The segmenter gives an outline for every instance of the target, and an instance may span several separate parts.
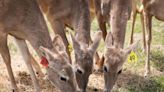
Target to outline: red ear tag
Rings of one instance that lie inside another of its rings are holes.
[[[41,60],[40,64],[47,68],[49,63],[48,64],[48,60],[44,57],[42,57]]]

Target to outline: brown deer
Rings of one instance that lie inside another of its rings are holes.
[[[101,0],[89,0],[89,6],[91,18],[91,20],[95,19],[93,18],[96,17],[98,22],[99,27],[102,32],[104,41],[105,41],[106,35],[107,35],[106,22],[108,21],[104,20],[107,18],[103,16],[101,12]]]
[[[48,78],[53,85],[58,87],[61,92],[81,92],[81,91],[78,87],[78,85],[76,81],[75,74],[73,70],[73,68],[71,64],[69,62],[69,57],[66,51],[66,49],[61,37],[60,36],[56,36],[53,41],[53,47],[54,45],[55,49],[49,49],[41,46],[40,48],[40,52],[41,51],[43,56],[47,58],[48,64],[48,66],[46,68],[48,76]]]
[[[138,14],[139,12],[137,4],[137,0],[132,0],[132,13],[131,14],[132,24],[131,31],[132,29],[131,35],[130,44],[134,43],[133,42],[133,37],[134,31],[134,27],[136,19],[137,12]]]
[[[105,40],[106,34],[107,34],[106,29],[104,18],[101,13],[101,4],[100,0],[75,0],[77,1],[71,0],[64,1],[60,0],[37,0],[39,5],[41,6],[41,8],[46,15],[52,26],[55,33],[60,35],[64,41],[65,44],[67,48],[67,52],[69,55],[70,57],[70,53],[68,49],[68,42],[66,37],[64,33],[65,29],[65,27],[68,27],[75,30],[75,32],[81,34],[78,38],[80,42],[80,39],[81,41],[86,43],[89,44],[90,38],[90,20],[94,20],[93,19],[96,15],[98,22],[99,26],[102,31],[104,40]],[[98,52],[95,57],[96,61],[95,59],[96,62],[99,61],[99,57]],[[90,16],[89,14],[90,11]],[[59,2],[61,3],[58,3]]]
[[[105,41],[107,33],[107,29],[106,24],[109,24],[108,18],[111,16],[109,15],[104,16],[102,13],[101,6],[101,2],[103,1],[99,0],[88,0],[90,1],[89,4],[91,16],[91,18],[92,20],[95,16],[96,17],[99,27],[99,28],[102,32],[103,36],[103,40]],[[104,60],[104,57],[100,57],[98,53],[96,53],[95,56],[94,71],[95,72],[102,72],[102,68]]]
[[[40,6],[42,10],[46,15],[52,26],[55,33],[60,35],[62,38],[65,44],[67,50],[66,50],[68,54],[70,53],[68,50],[68,42],[65,33],[65,27],[70,27],[74,29],[76,33],[76,37],[77,41],[84,44],[88,46],[91,38],[90,37],[90,16],[89,7],[88,5],[89,1],[87,0],[66,0],[68,1],[62,0],[37,0],[37,1]],[[85,90],[88,82],[88,80],[86,80],[86,83],[85,81],[81,84],[82,83],[78,83],[80,88],[81,88],[84,90]],[[85,74],[83,75],[79,76],[81,80],[82,77],[83,81],[85,79],[88,79],[89,75]],[[82,65],[83,67],[82,68],[89,66],[93,66],[92,65],[88,65],[89,63]],[[80,61],[84,62],[86,60],[84,59],[86,58],[80,58],[85,60],[82,60]],[[80,54],[84,54],[82,53],[78,54],[81,56]],[[92,56],[88,58],[93,58]],[[79,65],[82,63],[78,63]],[[82,84],[82,88],[81,86]]]
[[[143,8],[144,24],[145,26],[146,36],[145,40],[146,38],[146,49],[147,57],[145,67],[146,71],[145,72],[145,76],[148,76],[150,73],[150,48],[152,37],[152,19],[153,15],[156,19],[163,21],[164,21],[164,17],[163,13],[164,15],[164,9],[163,11],[164,5],[163,7],[164,3],[163,0],[142,0]]]
[[[134,44],[128,48],[127,49],[123,49],[124,45],[126,29],[127,22],[130,17],[131,13],[132,5],[132,1],[130,0],[102,0],[101,9],[102,7],[102,13],[105,15],[110,15],[110,19],[111,33],[110,33],[107,35],[105,43],[106,43],[106,50],[104,54],[104,73],[105,87],[104,91],[106,92],[110,92],[112,90],[113,86],[114,85],[116,81],[118,76],[121,72],[122,65],[123,65],[125,61],[127,56],[130,52],[132,50],[136,47],[136,44]]]
[[[150,73],[150,48],[152,37],[152,31],[151,33],[152,27],[152,19],[153,15],[156,19],[163,21],[164,21],[164,16],[161,15],[164,14],[162,8],[164,7],[162,6],[164,3],[162,0],[141,0],[141,2],[143,6],[141,7],[140,8],[141,20],[142,20],[141,24],[142,22],[143,39],[144,49],[146,51],[147,57],[145,67],[145,75],[144,75],[145,77],[149,75]],[[134,35],[130,36],[133,37],[133,36]],[[146,34],[146,38],[145,36]]]
[[[118,8],[114,9],[115,8],[118,4],[122,3],[124,1],[120,1],[116,0],[117,1],[109,0],[101,0],[101,11],[104,17],[105,15],[107,19],[111,27],[110,27],[113,34],[114,35],[115,43],[118,46],[116,47],[120,47],[123,48],[124,44],[125,34],[125,30],[127,22],[127,21],[130,17],[132,6],[132,2],[128,0],[129,1],[127,1],[129,5],[125,4],[124,6],[123,4]],[[103,55],[100,60],[97,62],[95,63],[97,63],[96,68],[96,70],[101,71],[102,71],[103,67],[104,59],[105,59]],[[116,6],[113,5],[113,6],[112,5],[113,3],[113,1],[115,5],[116,3]],[[121,8],[125,8],[126,9],[121,9]],[[117,23],[117,22],[121,22],[122,23]],[[113,14],[112,16],[110,15]],[[113,7],[113,9],[113,11],[112,8]]]
[[[132,0],[132,12],[131,16],[132,20],[132,24],[131,31],[132,29],[131,33],[130,37],[131,36],[130,40],[130,44],[132,44],[134,40],[133,36],[134,34],[134,30],[136,18],[137,13],[138,14],[140,14],[140,18],[142,27],[143,37],[143,47],[146,52],[146,47],[145,34],[144,24],[143,11],[143,5],[139,6],[141,7],[137,6],[137,2],[140,2],[137,0]]]
[[[42,55],[39,50],[39,47],[42,46],[49,49],[49,50],[54,49],[50,36],[48,32],[48,27],[47,29],[46,23],[41,12],[37,3],[35,0],[1,0],[0,3],[0,48],[0,52],[3,59],[6,65],[9,76],[11,82],[12,92],[17,92],[18,90],[13,73],[11,66],[11,61],[10,56],[9,49],[7,45],[7,36],[10,35],[14,37],[15,37],[17,43],[22,54],[26,64],[31,76],[34,86],[36,92],[41,92],[40,87],[32,67],[31,64],[31,60],[33,60],[32,56],[30,54],[26,43],[25,40],[29,41],[32,46],[36,51],[41,58]],[[48,69],[46,70],[49,72],[53,71],[54,70]],[[67,64],[66,65],[68,69],[71,66]],[[55,81],[51,79],[50,79],[50,81]],[[70,85],[66,85],[64,86],[68,86]],[[52,63],[48,64],[51,65],[51,64]],[[57,67],[56,71],[58,69]],[[70,69],[67,70],[70,71]],[[53,73],[53,72],[51,73],[52,75]],[[71,92],[73,92],[73,91],[69,91]],[[50,74],[48,75],[51,76]],[[71,80],[74,81],[76,80]]]
[[[69,27],[75,30],[76,34],[81,34],[77,37],[78,41],[80,41],[89,44],[90,38],[90,13],[88,4],[88,0],[36,0],[40,6],[42,10],[46,15],[46,16],[52,27],[55,33],[60,35],[62,38],[66,47],[66,50],[69,56],[70,56],[70,53],[68,47],[69,44],[65,34],[65,27]]]
[[[127,57],[129,53],[137,47],[138,42],[135,43],[128,47],[129,48],[124,49],[116,47],[113,43],[114,43],[113,35],[109,32],[107,35],[105,43],[106,51],[105,49],[104,55],[105,59],[104,64],[104,73],[105,87],[104,92],[111,92],[112,89],[118,77],[121,73],[122,71],[122,67],[124,63],[125,62]]]
[[[83,43],[81,43],[72,36],[71,36],[73,44],[74,51],[75,57],[75,63],[74,65],[75,69],[76,79],[80,89],[82,89],[82,92],[86,92],[86,89],[89,77],[92,72],[93,68],[93,57],[95,53],[100,41],[102,36],[102,32],[100,31],[96,33],[93,40],[93,42],[89,47],[87,44]]]

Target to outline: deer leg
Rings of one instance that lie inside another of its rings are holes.
[[[106,23],[104,17],[101,13],[101,1],[99,0],[95,0],[94,3],[96,15],[98,23],[99,26],[101,31],[102,31],[103,35],[103,40],[105,41],[106,36],[107,34]]]
[[[16,41],[22,54],[28,69],[30,73],[30,75],[32,79],[34,86],[34,87],[36,91],[37,92],[41,92],[40,89],[40,87],[38,81],[36,77],[33,69],[31,63],[31,56],[28,50],[27,44],[26,44],[25,40],[22,40],[16,39]]]
[[[12,69],[11,64],[11,60],[9,50],[7,44],[7,35],[5,34],[4,36],[2,32],[2,35],[0,32],[0,39],[1,37],[0,42],[0,52],[3,59],[7,68],[7,69],[9,76],[11,82],[12,92],[18,92],[18,88],[17,88],[15,80]]]
[[[37,75],[40,77],[44,77],[44,75],[42,71],[41,72],[41,68],[37,62],[33,57],[30,53],[30,55],[32,66],[33,66],[35,70]],[[29,51],[28,50],[28,52],[29,52]]]
[[[130,44],[132,44],[134,40],[133,41],[134,29],[136,19],[137,11],[134,11],[132,14],[132,27],[131,31],[132,29],[131,34]]]
[[[107,34],[106,25],[106,24],[103,17],[99,12],[97,16],[98,21],[98,25],[99,25],[101,31],[102,31],[103,34],[103,38],[104,42]]]
[[[69,57],[70,61],[70,63],[72,63],[71,60],[71,54],[69,50],[69,44],[65,33],[64,26],[61,22],[57,21],[52,22],[54,23],[50,23],[53,24],[53,29],[55,33],[56,34],[60,35],[66,47],[66,51]]]
[[[146,50],[146,44],[145,31],[144,19],[143,12],[141,12],[140,15],[141,22],[142,26],[143,38],[143,46],[145,52]]]
[[[144,18],[145,18],[146,27],[147,35],[146,39],[147,49],[146,50],[147,54],[146,52],[147,56],[145,68],[146,69],[145,76],[148,76],[150,73],[150,48],[152,36],[151,30],[152,22],[152,16],[151,16],[147,14],[146,13]]]
[[[36,73],[39,77],[43,77],[44,76],[43,72],[42,72],[40,67],[38,63],[37,62],[30,53],[28,48],[25,49],[27,49],[27,53],[28,53],[31,60],[32,65],[34,68],[36,72]],[[19,42],[17,42],[17,43],[19,47]],[[19,40],[17,39],[15,38],[15,40]]]

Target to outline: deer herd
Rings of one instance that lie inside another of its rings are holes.
[[[123,65],[130,52],[137,47],[138,41],[133,44],[133,33],[136,14],[139,13],[142,19],[141,24],[142,24],[143,36],[144,48],[147,55],[147,59],[145,63],[145,76],[148,76],[150,73],[150,48],[152,37],[151,26],[152,28],[152,16],[160,20],[164,20],[164,4],[163,0],[97,0],[0,0],[0,52],[7,69],[8,73],[11,83],[11,92],[17,92],[19,91],[15,80],[11,65],[11,61],[10,57],[9,48],[7,45],[7,36],[9,35],[13,36],[15,40],[18,45],[28,69],[34,86],[35,92],[41,92],[41,89],[35,73],[37,71],[39,75],[44,76],[37,62],[30,53],[26,41],[30,43],[37,53],[40,58],[46,65],[47,75],[50,82],[62,92],[86,92],[87,85],[89,80],[89,76],[92,74],[95,64],[101,69],[103,70],[104,78],[105,83],[104,92],[111,92],[119,74],[121,74]],[[128,48],[124,48],[125,36],[127,23],[132,14],[133,21],[132,26],[131,44]],[[70,52],[68,47],[70,43],[68,41],[66,34],[66,27],[67,27],[75,31],[75,35],[70,33],[71,37],[71,41],[73,45],[74,57],[71,57]],[[96,32],[92,40],[90,34],[91,23],[94,17],[97,19],[99,27],[101,31]],[[105,50],[102,57],[100,59],[97,51],[101,38],[103,38],[105,43]],[[50,23],[55,34],[55,37],[51,40],[44,14]],[[107,32],[106,23],[110,25],[111,32]],[[137,1],[141,3],[142,5],[140,9],[137,6]],[[95,56],[97,58],[94,63]],[[147,36],[145,39],[145,35]]]

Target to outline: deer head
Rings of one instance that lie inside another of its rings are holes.
[[[56,36],[53,41],[53,44],[54,48],[50,50],[50,49],[45,48],[41,46],[40,49],[41,53],[42,51],[42,56],[46,58],[48,62],[47,61],[48,65],[46,69],[47,71],[48,78],[53,85],[60,89],[61,92],[79,92],[78,89],[76,80],[75,75],[73,71],[73,69],[70,63],[69,64],[69,60],[68,55],[67,55],[65,46],[60,36]]]
[[[74,51],[75,55],[75,62],[74,66],[75,70],[76,78],[79,88],[82,89],[83,92],[85,92],[87,85],[89,76],[92,72],[93,62],[93,57],[98,46],[102,36],[102,32],[98,31],[100,32],[97,32],[93,40],[93,43],[89,46],[85,44],[80,43],[72,36],[71,36],[73,44]]]
[[[127,48],[126,49],[118,48],[115,46],[113,44],[112,34],[109,32],[107,35],[105,43],[106,47],[106,49],[104,55],[105,58],[103,71],[104,71],[105,88],[104,90],[106,90],[103,92],[110,92],[112,89],[116,81],[119,74],[121,74],[122,70],[122,67],[124,63],[125,62],[128,55],[131,51],[137,47],[137,43],[139,42],[133,44]]]

